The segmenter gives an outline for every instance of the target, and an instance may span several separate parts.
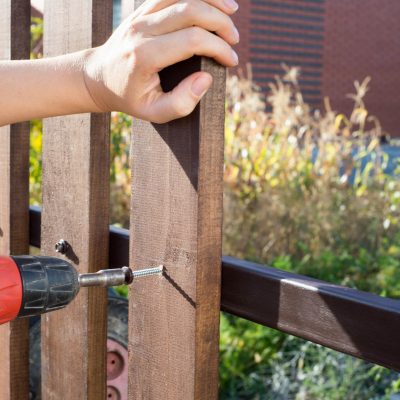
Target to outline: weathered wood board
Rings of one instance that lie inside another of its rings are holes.
[[[83,114],[44,120],[43,164],[42,254],[56,256],[54,245],[60,238],[65,240],[72,246],[65,256],[81,272],[94,272],[107,266],[109,211],[109,114]],[[45,400],[76,399],[100,400],[106,397],[105,363],[106,359],[106,289],[82,289],[75,301],[64,310],[44,315],[42,319],[42,395]],[[95,46],[103,43],[111,32],[112,20],[112,0],[83,1],[79,0],[46,0],[45,5],[45,24],[44,47],[45,56],[54,56]]]
[[[161,126],[134,119],[132,149],[132,203],[130,264],[135,269],[145,266],[165,265],[166,270],[163,276],[144,279],[133,283],[130,290],[129,332],[130,336],[129,353],[130,366],[129,377],[129,397],[136,400],[210,400],[218,398],[219,325],[223,173],[225,69],[211,60],[196,57],[162,71],[162,84],[165,90],[170,90],[184,77],[200,69],[210,72],[214,78],[212,88],[191,115]]]
[[[4,255],[11,254],[27,254],[29,250],[29,216],[28,212],[29,200],[29,122],[0,127],[0,254]],[[28,399],[28,320],[19,320],[0,326],[0,399],[9,400],[19,400]],[[13,60],[29,58],[30,50],[30,0],[0,0],[0,60]]]

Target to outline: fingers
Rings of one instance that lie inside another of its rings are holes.
[[[144,66],[152,72],[158,72],[166,67],[187,59],[195,55],[206,56],[214,59],[221,64],[230,67],[238,65],[238,57],[230,45],[216,35],[198,27],[191,27],[153,38],[143,48],[142,62],[148,65]],[[179,42],[179,46],[175,45]],[[140,59],[137,64],[140,64]]]
[[[191,1],[179,2],[161,10],[151,14],[139,17],[134,24],[136,30],[142,32],[157,36],[184,29],[193,26],[198,26],[208,31],[215,32],[230,44],[236,44],[239,40],[239,34],[230,17],[218,9],[209,5],[203,1],[195,0],[189,0]]]
[[[146,15],[156,12],[174,4],[182,3],[182,1],[172,0],[147,0],[135,11],[135,15]],[[239,7],[235,0],[205,0],[203,1],[212,6],[229,15],[233,14],[237,11]],[[202,1],[204,0],[196,0],[197,1]]]
[[[170,92],[164,93],[160,90],[151,103],[147,105],[147,114],[144,118],[156,123],[165,123],[175,119],[189,115],[194,109],[202,97],[212,84],[212,79],[211,75],[205,72],[196,72],[183,80]]]

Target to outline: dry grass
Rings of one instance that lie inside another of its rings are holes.
[[[349,95],[354,101],[354,107],[350,116],[334,112],[330,107],[329,100],[325,98],[325,112],[312,110],[304,101],[298,82],[300,70],[286,68],[282,77],[277,77],[275,83],[270,85],[270,93],[267,99],[262,98],[258,88],[251,82],[251,73],[249,78],[233,76],[228,79],[227,101],[225,179],[226,185],[225,208],[225,253],[268,263],[276,257],[284,254],[299,257],[314,257],[326,250],[356,253],[362,248],[367,248],[371,251],[378,250],[383,239],[392,234],[392,230],[397,224],[398,216],[396,195],[400,194],[399,182],[385,174],[387,158],[380,145],[380,138],[383,134],[378,119],[368,113],[364,101],[370,79],[366,78],[362,83],[355,82],[355,94]],[[271,112],[266,112],[266,103],[271,106]]]

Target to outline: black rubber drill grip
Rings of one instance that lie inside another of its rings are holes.
[[[13,259],[19,268],[23,287],[22,305],[18,317],[24,317],[38,315],[58,309],[64,308],[67,305],[74,299],[79,291],[78,273],[74,267],[66,261],[52,257],[20,256],[14,256]]]

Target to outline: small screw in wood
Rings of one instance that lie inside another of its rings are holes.
[[[70,247],[70,246],[67,241],[63,240],[65,239],[60,239],[55,245],[55,251],[61,254],[65,255]]]

